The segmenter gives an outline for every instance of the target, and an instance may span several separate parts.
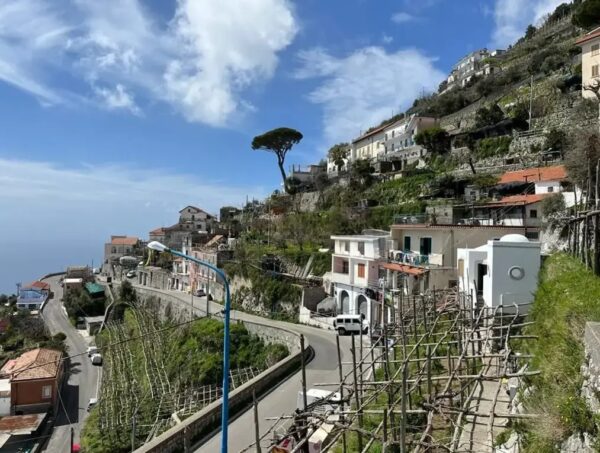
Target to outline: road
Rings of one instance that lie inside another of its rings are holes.
[[[59,404],[58,412],[54,430],[45,451],[53,453],[70,452],[70,427],[74,428],[75,442],[79,442],[80,433],[83,427],[84,421],[87,416],[87,405],[90,398],[96,397],[99,372],[100,368],[92,366],[87,354],[71,359],[67,366],[68,381],[64,383],[61,392],[61,399],[63,404]],[[49,300],[44,308],[42,315],[52,334],[63,332],[67,336],[66,341],[69,355],[85,353],[91,338],[86,339],[72,325],[68,319],[62,305],[61,301],[63,294],[62,288],[59,284],[59,276],[44,280],[51,284],[51,289],[54,294],[53,299]]]
[[[316,355],[306,368],[307,388],[311,388],[315,383],[334,382],[339,382],[336,336],[335,332],[324,330],[303,325],[271,320],[242,312],[233,310],[231,314],[232,319],[244,320],[282,327],[305,335]],[[298,392],[301,388],[301,373],[299,371],[288,379],[282,382],[269,393],[263,396],[259,402],[259,424],[261,436],[268,431],[273,422],[265,420],[266,417],[277,417],[281,415],[291,415],[296,407]],[[239,452],[255,442],[253,411],[250,408],[229,423],[229,452]],[[197,452],[216,452],[220,450],[220,430],[211,436],[201,445],[195,446]],[[342,362],[351,362],[351,336],[341,337]],[[206,305],[205,298],[194,298],[194,312],[201,315],[205,314]],[[156,292],[175,295],[181,297],[181,303],[189,306],[190,296],[180,292],[155,290]],[[211,314],[223,310],[221,305],[211,302],[210,307]],[[264,447],[272,436],[266,436]],[[349,367],[344,367],[344,372],[349,372]],[[151,288],[141,287],[147,290]]]

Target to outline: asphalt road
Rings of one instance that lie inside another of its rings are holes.
[[[314,383],[339,382],[336,336],[335,332],[311,327],[304,325],[275,321],[234,310],[231,314],[231,319],[245,320],[283,327],[302,334],[306,337],[315,354],[313,359],[306,366],[307,389],[312,388]],[[266,433],[274,422],[265,420],[266,417],[278,417],[282,415],[291,415],[296,408],[298,393],[301,388],[301,373],[298,372],[274,388],[271,392],[263,396],[259,402],[259,424],[261,436]],[[255,441],[253,412],[251,407],[229,423],[229,452],[240,452]],[[221,436],[219,430],[205,440],[203,444],[195,447],[195,451],[211,453],[220,451]],[[340,337],[341,343],[342,361],[351,362],[351,336]],[[204,298],[194,298],[194,311],[198,314],[205,314],[206,303]],[[181,304],[190,304],[190,296],[176,291],[154,291],[176,295],[182,298]],[[210,306],[211,314],[223,310],[221,305],[211,302]],[[263,446],[267,446],[272,436],[268,435],[265,439]],[[350,368],[344,366],[344,373],[348,372]],[[334,386],[329,390],[337,390]]]
[[[80,433],[83,427],[84,421],[87,416],[87,405],[90,398],[96,397],[99,372],[100,368],[91,365],[89,358],[86,354],[72,359],[67,365],[68,381],[63,383],[61,394],[62,405],[60,401],[55,426],[50,440],[46,447],[45,451],[53,453],[70,452],[70,427],[74,429],[75,443],[79,442]],[[46,279],[50,285],[54,295],[53,299],[49,300],[44,308],[42,315],[52,334],[63,332],[67,336],[66,341],[69,355],[85,353],[91,338],[85,339],[69,321],[61,303],[63,292],[59,284],[59,276]]]

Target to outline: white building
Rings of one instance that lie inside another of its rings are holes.
[[[447,87],[445,91],[452,89],[457,86],[463,87],[475,76],[481,76],[485,77],[495,72],[497,68],[493,63],[491,58],[496,57],[504,53],[504,50],[499,50],[489,51],[485,48],[470,53],[461,59],[456,63],[447,79]]]
[[[519,305],[530,304],[533,300],[538,281],[538,275],[541,263],[541,242],[530,242],[525,236],[518,234],[508,234],[497,240],[490,240],[484,245],[473,249],[461,248],[457,250],[457,268],[459,289],[472,296],[474,301],[482,303],[485,307],[494,308],[502,304],[505,307],[513,307],[515,303]],[[529,305],[519,308],[519,312],[527,313]]]
[[[392,159],[401,161],[401,168],[420,160],[425,156],[427,151],[422,146],[415,144],[415,138],[418,133],[435,126],[437,122],[436,118],[426,117],[420,117],[416,115],[411,115],[387,126],[384,131],[383,147],[376,157],[381,158]]]
[[[582,97],[596,100],[596,97],[594,93],[586,88],[592,86],[600,82],[600,26],[580,38],[575,43],[582,48],[581,66],[582,84]]]
[[[384,148],[384,137],[385,125],[374,129],[353,140],[350,152],[350,162],[360,159],[366,159],[370,160],[376,157]]]
[[[333,294],[336,303],[337,313],[350,314],[362,313],[370,323],[375,323],[379,318],[381,302],[377,301],[377,291],[379,283],[380,273],[379,266],[387,260],[387,243],[389,235],[366,235],[332,236],[335,246],[332,261],[331,281]]]

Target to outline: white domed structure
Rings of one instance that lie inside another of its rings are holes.
[[[504,242],[523,243],[528,243],[529,241],[526,237],[520,234],[508,234],[501,237],[500,242]]]

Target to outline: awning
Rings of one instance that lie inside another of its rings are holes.
[[[390,263],[386,263],[380,266],[389,270],[390,270],[407,274],[417,276],[421,276],[429,270],[422,268],[404,264]]]

